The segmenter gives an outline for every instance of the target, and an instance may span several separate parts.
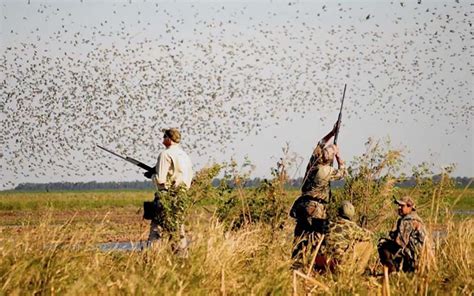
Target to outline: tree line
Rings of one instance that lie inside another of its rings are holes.
[[[14,191],[58,191],[81,190],[153,190],[154,187],[150,181],[146,180],[142,181],[112,182],[64,182],[42,183],[21,183],[14,188]],[[264,179],[256,177],[248,180],[244,183],[244,187],[251,188],[257,187],[266,180]],[[457,187],[466,187],[471,181],[472,178],[466,177],[454,177],[453,180]],[[296,189],[300,188],[303,180],[301,176],[300,178],[292,179],[288,180],[286,187],[289,189]],[[416,185],[416,179],[412,177],[397,183],[397,187],[412,187]],[[332,186],[336,188],[344,186],[344,180],[339,180],[341,181],[331,182]],[[219,186],[223,180],[217,178],[212,181],[213,186]],[[434,182],[440,179],[440,174],[432,177]],[[233,181],[229,181],[228,186],[234,187]],[[472,182],[468,188],[474,188],[474,184]]]

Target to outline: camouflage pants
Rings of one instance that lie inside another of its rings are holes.
[[[323,233],[326,231],[327,223],[327,214],[326,203],[322,201],[317,200],[308,196],[301,196],[294,203],[290,212],[290,216],[296,219],[296,225],[294,233],[295,237],[298,237],[306,233],[312,233],[314,232]]]

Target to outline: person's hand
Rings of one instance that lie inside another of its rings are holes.
[[[333,147],[334,153],[335,156],[339,157],[339,152],[340,152],[338,147],[335,143],[332,147]]]
[[[391,231],[389,232],[389,236],[391,239],[395,239],[397,235],[396,236],[396,231]]]
[[[148,171],[144,173],[144,176],[149,179],[151,179],[151,178],[154,173],[150,171]]]

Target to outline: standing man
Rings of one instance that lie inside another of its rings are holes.
[[[421,218],[417,215],[414,201],[409,196],[405,196],[395,202],[398,206],[398,213],[400,217],[397,222],[393,230],[389,232],[389,238],[383,238],[379,241],[378,248],[381,263],[388,268],[388,272],[398,271],[401,265],[403,272],[412,272],[416,270],[423,245],[425,242],[426,232],[424,224]]]
[[[151,178],[156,188],[154,204],[155,202],[157,213],[155,218],[151,220],[150,231],[148,240],[150,243],[161,238],[164,232],[168,234],[171,238],[179,232],[180,242],[178,248],[182,249],[186,249],[187,243],[184,227],[184,215],[189,202],[186,192],[190,187],[193,176],[192,163],[190,158],[179,144],[181,140],[181,135],[178,129],[173,128],[163,129],[163,145],[167,148],[159,154],[156,166],[154,172],[146,172],[144,177]]]
[[[313,152],[307,167],[303,183],[301,196],[295,201],[290,211],[290,216],[297,220],[294,232],[295,246],[292,253],[292,258],[298,258],[302,250],[308,243],[310,235],[314,237],[316,241],[320,239],[328,225],[328,220],[326,206],[330,199],[330,181],[341,179],[346,175],[346,170],[342,159],[339,154],[339,150],[337,146],[332,144],[327,144],[335,134],[337,130],[337,122],[331,131],[324,137],[319,142]],[[335,156],[339,168],[336,169],[332,167]]]

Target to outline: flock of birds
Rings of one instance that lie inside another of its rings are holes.
[[[345,116],[359,118],[370,116],[393,123],[402,122],[407,115],[432,122],[450,122],[442,131],[449,133],[460,125],[470,125],[473,115],[471,49],[472,25],[467,6],[457,2],[429,4],[419,2],[386,2],[384,10],[344,3],[319,6],[295,3],[278,4],[266,3],[264,8],[254,9],[250,3],[230,4],[201,9],[198,4],[183,4],[187,9],[169,9],[160,4],[102,4],[102,15],[85,21],[75,7],[94,9],[94,3],[58,4],[17,3],[26,16],[8,14],[10,2],[2,3],[2,40],[0,100],[2,141],[0,177],[4,188],[46,176],[52,181],[90,179],[103,174],[128,175],[131,167],[102,153],[95,144],[102,145],[125,155],[144,160],[153,160],[162,148],[160,128],[177,127],[182,131],[184,148],[201,157],[227,152],[232,144],[273,125],[307,116],[315,117],[315,124],[328,119],[323,115],[330,111],[337,112],[344,83],[348,83],[351,100],[346,101]]]

